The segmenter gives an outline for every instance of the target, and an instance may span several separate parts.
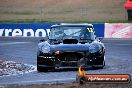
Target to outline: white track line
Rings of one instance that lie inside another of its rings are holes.
[[[29,42],[10,42],[8,43],[0,43],[0,45],[11,45],[20,44],[31,43]]]
[[[24,84],[22,85],[31,84],[50,84],[63,83],[71,82],[72,80],[72,82],[77,80],[75,79],[77,78],[65,78],[61,79],[56,79],[42,80],[38,80],[28,81],[24,81],[14,82],[3,84],[0,85],[11,85],[14,84],[12,85],[19,84]]]

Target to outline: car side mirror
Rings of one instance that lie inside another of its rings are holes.
[[[103,38],[97,38],[96,36],[96,40],[100,42],[101,42]]]
[[[50,32],[49,31],[48,36],[50,36]]]
[[[45,40],[46,39],[41,39],[40,42],[44,42]]]

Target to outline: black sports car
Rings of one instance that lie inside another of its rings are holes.
[[[37,70],[40,71],[44,71],[53,70],[57,68],[79,68],[77,67],[82,66],[85,68],[94,67],[99,68],[103,68],[105,65],[105,49],[104,44],[95,37],[95,32],[92,24],[82,23],[75,23],[77,24],[71,23],[60,23],[62,24],[52,25],[51,28],[48,38],[46,40],[42,41],[38,44],[37,61]]]

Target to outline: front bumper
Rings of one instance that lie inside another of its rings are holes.
[[[37,62],[39,66],[44,67],[48,67],[63,68],[79,68],[77,67],[82,66],[88,68],[95,65],[102,65],[102,60],[101,58],[103,54],[102,52],[93,53],[81,52],[61,52],[60,54],[56,55],[55,53],[51,53],[45,54],[41,52],[39,56],[37,58]]]

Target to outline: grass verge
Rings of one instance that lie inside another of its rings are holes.
[[[75,21],[74,20],[68,21],[64,21],[66,20],[60,21],[49,20],[37,19],[19,19],[17,20],[0,20],[0,23],[32,23],[45,22],[75,22],[82,23],[80,22],[93,23],[132,23],[132,21],[125,20],[125,21],[122,20],[118,21],[114,20],[102,21],[79,21],[81,20]]]

